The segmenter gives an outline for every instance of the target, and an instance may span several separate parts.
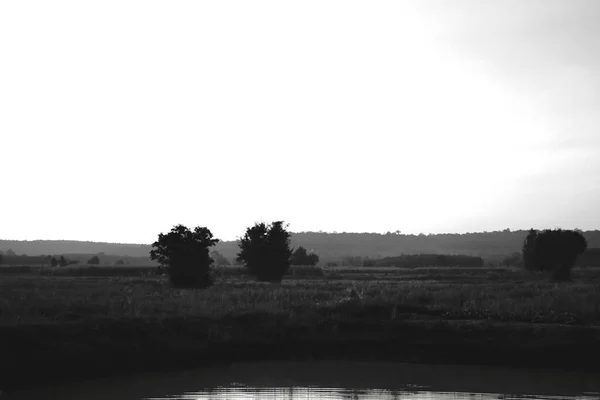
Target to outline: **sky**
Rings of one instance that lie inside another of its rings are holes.
[[[433,233],[556,228],[600,229],[600,25],[600,3],[596,0],[549,0],[263,1],[48,1],[10,0],[0,2],[0,213],[0,239],[50,239],[150,243],[177,224],[208,227],[217,238],[234,241],[256,222],[286,221],[291,231]]]

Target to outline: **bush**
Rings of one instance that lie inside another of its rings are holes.
[[[257,223],[252,227],[247,229],[244,236],[241,240],[239,246],[241,250],[238,254],[237,261],[242,262],[244,266],[260,281],[269,282],[281,282],[284,275],[290,268],[290,260],[292,253],[290,246],[290,233],[286,231],[283,225],[283,221],[277,221],[268,226],[264,223]]]
[[[177,225],[167,234],[159,234],[159,239],[151,245],[154,250],[150,250],[150,258],[160,263],[159,271],[163,270],[168,276],[172,285],[181,288],[204,288],[212,285],[212,278],[210,274],[210,269],[214,261],[209,254],[209,248],[220,241],[214,238],[209,229],[205,227],[196,227],[193,232],[183,225]]]
[[[318,263],[319,259],[318,255],[311,251],[310,254],[304,247],[300,246],[293,252],[290,260],[290,264],[293,265],[314,266]]]
[[[230,264],[229,260],[225,257],[219,252],[215,250],[210,253],[216,265],[223,266],[229,266]]]
[[[88,260],[87,263],[89,265],[98,265],[100,264],[100,260],[98,256],[94,256]]]
[[[571,271],[577,259],[587,248],[587,242],[579,230],[564,230],[560,229],[550,230],[545,230],[541,232],[531,229],[523,243],[522,252],[525,269],[536,271],[549,271],[553,272],[553,279],[557,281],[567,281],[571,279]]]
[[[506,267],[515,266],[522,266],[523,263],[522,258],[522,254],[518,252],[516,252],[505,258],[502,261],[502,265]]]
[[[484,261],[481,257],[462,255],[423,254],[415,254],[413,255],[403,255],[395,257],[387,257],[377,260],[376,265],[379,266],[389,266],[414,268],[434,266],[443,267],[484,267]]]

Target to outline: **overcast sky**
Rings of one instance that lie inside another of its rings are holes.
[[[43,1],[9,0],[0,2],[0,130],[1,204],[0,239],[62,239],[149,243],[176,224],[208,226],[218,239],[233,240],[256,221],[285,220],[292,231],[385,232],[426,233],[562,227],[600,229],[600,1],[593,0],[267,1]]]

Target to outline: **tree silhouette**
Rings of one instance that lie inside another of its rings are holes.
[[[571,271],[579,255],[583,253],[587,247],[587,242],[579,230],[566,230],[558,229],[539,232],[532,229],[529,233],[524,242],[522,251],[524,264],[527,269],[532,270],[549,271],[553,272],[553,279],[557,281],[567,281],[571,279]]]
[[[522,256],[523,262],[525,269],[530,270],[539,270],[539,266],[536,264],[535,249],[535,245],[538,234],[537,230],[532,228],[528,233],[523,243],[522,250]]]
[[[94,256],[88,260],[87,263],[87,264],[92,265],[96,265],[100,264],[100,260],[98,256]]]
[[[63,257],[65,256],[61,256],[59,260],[59,265],[62,267],[64,267],[68,265],[68,261]]]
[[[56,267],[58,264],[58,262],[56,258],[54,257],[52,257],[50,263],[52,267]]]
[[[215,250],[210,253],[210,254],[212,258],[213,258],[216,265],[230,266],[230,261],[219,252]]]
[[[212,285],[212,278],[210,274],[210,268],[214,262],[209,253],[209,248],[220,241],[214,238],[209,229],[205,227],[197,227],[192,231],[183,225],[175,225],[168,234],[159,234],[158,241],[153,243],[150,258],[159,262],[161,267],[168,275],[171,283],[174,287],[191,288],[203,288]]]
[[[259,281],[272,282],[280,282],[287,271],[289,270],[292,251],[290,247],[290,233],[286,231],[283,225],[283,221],[277,221],[268,226],[264,223],[258,223],[247,229],[244,236],[240,241],[239,246],[241,250],[238,254],[237,261],[242,263],[247,268],[251,274],[255,275]]]
[[[299,246],[292,254],[290,261],[290,265],[309,265],[313,266],[317,264],[319,260],[319,256],[312,252],[308,253],[305,247]]]

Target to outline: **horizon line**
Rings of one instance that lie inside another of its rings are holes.
[[[291,235],[298,234],[328,234],[335,235],[346,234],[365,235],[363,234],[385,236],[389,235],[396,236],[426,236],[449,235],[460,235],[479,234],[500,233],[505,232],[510,233],[526,231],[533,229],[539,230],[552,229],[579,230],[583,232],[595,232],[599,229],[581,230],[577,228],[569,229],[555,227],[557,228],[550,228],[538,229],[534,228],[522,229],[514,229],[506,228],[501,230],[487,231],[470,231],[461,233],[457,232],[419,233],[404,233],[401,231],[388,231],[384,233],[378,232],[342,232],[334,231],[330,232],[324,231],[304,231],[296,232],[290,231]],[[137,243],[131,242],[127,243],[123,242],[97,241],[70,239],[6,239],[2,238],[0,241],[17,242],[38,242],[42,241],[49,242],[53,241],[58,242],[72,242],[93,243],[119,245],[142,246],[151,246],[153,243]],[[239,238],[228,240],[216,238],[221,242],[235,242],[239,241]]]

